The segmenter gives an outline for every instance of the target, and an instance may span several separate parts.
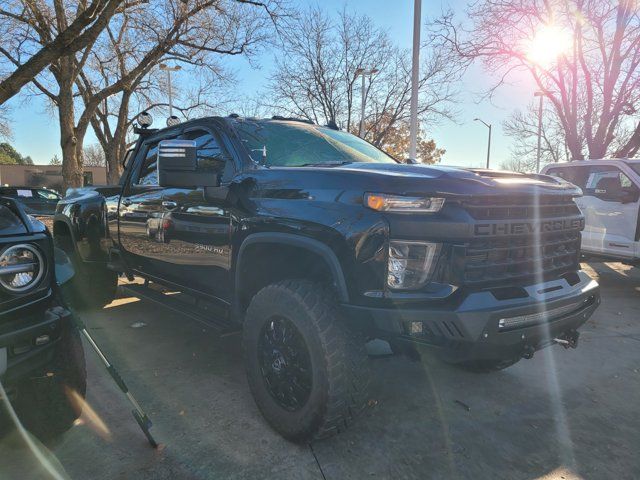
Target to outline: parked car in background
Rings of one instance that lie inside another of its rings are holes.
[[[559,177],[580,187],[583,191],[583,196],[575,200],[585,217],[585,228],[582,234],[581,250],[584,254],[599,256],[632,264],[640,264],[640,160],[616,159],[577,161],[567,163],[547,165],[542,171],[543,174]]]
[[[78,417],[86,388],[86,370],[82,344],[69,312],[61,301],[56,280],[63,282],[73,277],[74,269],[67,256],[61,250],[54,250],[51,235],[43,223],[28,215],[14,199],[0,196],[0,382],[24,426],[42,439],[50,439],[66,431]]]
[[[0,188],[0,195],[6,197],[12,198],[22,205],[25,213],[32,215],[53,215],[58,201],[63,197],[55,191],[44,188],[36,188],[25,186],[5,186]]]

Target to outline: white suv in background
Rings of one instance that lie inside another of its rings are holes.
[[[587,255],[596,255],[627,263],[640,264],[640,239],[639,218],[640,196],[640,160],[615,159],[590,160],[551,164],[544,167],[541,173],[562,178],[582,188],[584,196],[575,200],[584,215],[586,224],[582,236],[582,252]]]

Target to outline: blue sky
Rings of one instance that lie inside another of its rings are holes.
[[[524,107],[532,98],[533,87],[527,80],[501,88],[491,101],[485,100],[480,102],[480,93],[491,85],[493,80],[484,73],[480,67],[474,67],[465,77],[461,86],[458,124],[448,122],[427,133],[436,140],[437,145],[447,150],[442,163],[451,165],[484,166],[486,159],[487,128],[472,119],[478,117],[493,125],[491,165],[497,167],[509,157],[509,139],[504,137],[501,124],[514,109]],[[54,154],[60,154],[57,120],[46,107],[41,99],[14,98],[10,101],[12,125],[14,133],[14,146],[24,155],[30,155],[36,163],[48,163]],[[387,29],[399,46],[410,48],[412,39],[413,0],[348,0],[347,7],[351,10],[366,13],[380,26]],[[247,61],[239,58],[228,59],[228,64],[238,75],[238,94],[252,96],[262,88],[272,65],[272,52],[264,51],[257,60],[260,70],[254,70]],[[464,0],[454,0],[446,2],[423,0],[422,13],[423,19],[437,15],[448,4],[458,13],[463,12]],[[328,12],[337,12],[345,4],[344,0],[325,0],[320,3]],[[309,5],[318,5],[317,0],[311,1],[306,0],[298,3]],[[93,135],[90,130],[85,143],[95,142]]]

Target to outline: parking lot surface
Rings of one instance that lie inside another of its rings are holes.
[[[433,352],[424,352],[419,362],[400,356],[371,357],[373,377],[369,411],[346,432],[328,440],[301,446],[289,443],[273,432],[261,417],[250,394],[242,366],[240,334],[221,336],[201,324],[136,298],[120,298],[100,312],[82,315],[94,336],[113,361],[154,423],[153,433],[162,445],[157,451],[149,447],[130,414],[130,406],[86,346],[89,375],[87,406],[80,420],[61,440],[44,448],[39,460],[16,431],[8,432],[0,443],[0,479],[54,478],[43,465],[62,472],[61,478],[82,479],[357,479],[361,478],[508,479],[640,479],[640,313],[640,271],[616,263],[594,263],[584,266],[602,285],[602,305],[581,331],[580,344],[576,351],[554,346],[500,373],[469,374],[439,362]]]

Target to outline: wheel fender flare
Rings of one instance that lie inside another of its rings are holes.
[[[63,223],[67,228],[70,234],[72,244],[75,252],[78,253],[77,247],[77,243],[79,235],[76,225],[75,226],[70,218],[63,214],[55,214],[53,220],[54,228],[56,223]],[[52,230],[51,235],[56,236]]]
[[[235,289],[236,294],[240,291],[241,285],[241,279],[237,272],[240,272],[243,259],[243,254],[247,247],[258,243],[283,244],[299,248],[305,249],[321,257],[326,263],[331,273],[338,295],[339,300],[344,303],[348,303],[349,295],[345,279],[341,264],[333,250],[325,244],[317,240],[303,236],[294,234],[273,232],[274,233],[262,232],[252,234],[246,237],[239,249],[236,262]]]

